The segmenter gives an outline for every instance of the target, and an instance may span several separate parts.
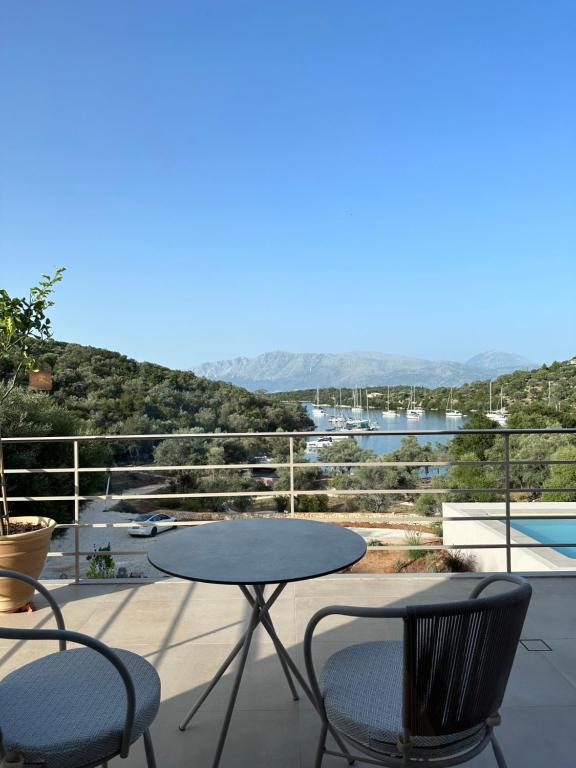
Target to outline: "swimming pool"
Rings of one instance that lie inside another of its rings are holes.
[[[512,528],[542,543],[559,543],[568,542],[572,543],[576,542],[576,520],[556,520],[536,520],[532,521],[524,520],[510,523]],[[553,549],[570,558],[576,559],[576,547],[554,547]]]

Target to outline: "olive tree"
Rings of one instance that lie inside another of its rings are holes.
[[[46,313],[53,304],[51,297],[55,286],[62,278],[64,268],[60,267],[55,270],[54,275],[42,275],[37,285],[31,288],[28,295],[24,297],[10,296],[6,290],[0,288],[0,361],[6,361],[11,367],[11,373],[6,381],[0,384],[0,408],[4,406],[16,385],[18,377],[22,372],[37,370],[37,362],[32,350],[35,343],[51,337],[52,333],[50,320]],[[2,436],[0,433],[0,481],[2,501],[2,512],[0,516],[0,535],[9,535],[10,525]]]

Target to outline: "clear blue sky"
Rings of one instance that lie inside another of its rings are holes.
[[[60,264],[68,267],[53,313],[57,338],[115,349],[135,357],[185,368],[202,361],[279,349],[295,351],[376,350],[458,360],[487,349],[513,350],[536,360],[563,359],[576,353],[576,8],[574,0],[345,0],[54,0],[38,3],[4,2],[0,14],[0,286],[22,293],[40,273]]]

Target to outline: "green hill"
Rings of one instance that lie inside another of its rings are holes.
[[[211,381],[187,371],[174,370],[147,362],[141,363],[115,352],[93,347],[54,341],[43,342],[38,358],[42,367],[50,367],[53,377],[53,388],[50,398],[80,418],[86,433],[112,433],[123,434],[168,433],[179,431],[247,431],[306,430],[313,426],[303,411],[285,406],[268,396],[251,392],[228,383]],[[0,371],[0,380],[8,374],[8,370]]]
[[[36,356],[42,368],[49,366],[53,376],[53,390],[48,394],[29,391],[25,377],[0,412],[0,433],[4,436],[62,436],[78,434],[155,434],[185,432],[244,432],[310,430],[313,424],[302,409],[284,405],[268,396],[251,392],[228,383],[209,381],[190,372],[174,370],[150,363],[140,363],[116,352],[76,344],[48,341],[38,348]],[[264,453],[285,457],[288,452],[288,441],[273,441],[255,437],[248,439],[202,439],[81,445],[80,457],[83,466],[142,464],[176,464],[236,463],[249,461]],[[5,449],[7,467],[16,468],[71,466],[71,447],[65,444],[8,445]],[[9,475],[8,485],[9,495],[70,495],[73,491],[71,474]],[[168,474],[167,480],[175,489],[192,487],[206,491],[218,484],[229,490],[244,490],[255,485],[246,473],[232,471],[225,475],[188,476],[184,473]],[[62,523],[71,520],[72,506],[70,502],[16,503],[11,505],[12,512],[49,514]],[[82,493],[103,493],[107,478],[100,473],[89,473],[81,476]],[[142,483],[143,475],[122,477],[114,474],[112,492],[121,491],[123,482],[131,485]],[[0,384],[10,376],[10,366],[3,363],[0,367]]]

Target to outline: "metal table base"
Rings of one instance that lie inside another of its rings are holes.
[[[234,647],[207,687],[179,725],[180,730],[184,731],[236,657],[240,654],[239,664],[235,676],[231,694],[227,707],[213,762],[211,768],[218,768],[225,743],[255,629],[261,624],[272,640],[294,701],[298,701],[299,697],[292,678],[292,674],[316,709],[317,704],[311,690],[276,633],[269,611],[285,588],[286,582],[277,585],[267,601],[264,595],[265,585],[253,585],[254,594],[246,585],[238,585],[252,609],[247,630]],[[348,751],[336,732],[330,729],[340,749],[348,756]]]

